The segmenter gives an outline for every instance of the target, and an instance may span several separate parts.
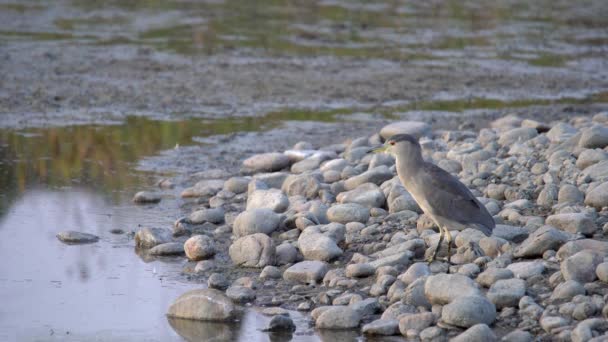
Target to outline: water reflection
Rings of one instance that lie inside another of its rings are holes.
[[[0,311],[0,340],[46,340],[51,338],[60,340],[69,339],[81,340],[85,337],[111,330],[116,337],[127,336],[133,337],[153,331],[163,340],[176,338],[164,319],[164,312],[174,298],[193,286],[180,282],[181,260],[156,261],[147,265],[133,255],[133,243],[127,235],[110,235],[109,230],[114,227],[136,227],[139,222],[154,222],[159,225],[171,224],[162,212],[136,207],[112,207],[102,196],[86,190],[54,191],[40,189],[27,191],[17,200],[0,220],[0,297],[3,301]],[[101,239],[98,243],[86,245],[66,245],[57,240],[55,233],[68,229],[97,234]]]
[[[231,324],[215,322],[207,322],[173,318],[168,318],[168,321],[172,328],[182,337],[187,341],[192,342],[233,341],[237,341],[238,333],[238,324]]]

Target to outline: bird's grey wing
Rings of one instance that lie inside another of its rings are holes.
[[[492,230],[495,226],[495,222],[483,204],[480,203],[467,187],[456,178],[446,171],[431,163],[426,163],[419,174],[420,180],[424,183],[421,187],[427,200],[431,206],[432,214],[441,216],[465,225],[475,226],[481,230],[487,235],[491,235]]]

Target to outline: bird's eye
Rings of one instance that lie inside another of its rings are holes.
[[[389,144],[391,145],[395,145],[395,141],[390,141]]]

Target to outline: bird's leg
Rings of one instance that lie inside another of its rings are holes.
[[[439,240],[431,257],[427,260],[430,265],[433,261],[435,261],[440,248],[442,241],[443,243],[444,235],[444,230],[440,227],[439,226],[440,235]]]
[[[445,229],[446,236],[447,234],[446,239],[448,246],[448,251],[447,260],[448,264],[451,264],[451,249],[452,237],[448,229],[447,228],[443,228]]]

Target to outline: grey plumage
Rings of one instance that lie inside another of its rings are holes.
[[[433,219],[439,228],[440,232],[440,240],[429,262],[435,260],[440,245],[446,235],[448,243],[448,261],[451,253],[451,236],[448,230],[453,229],[461,230],[468,227],[479,230],[489,237],[495,226],[495,222],[483,204],[482,205],[466,186],[448,172],[431,163],[424,161],[418,141],[410,135],[404,134],[399,134],[388,139],[383,147],[376,151],[381,152],[387,152],[395,155],[397,173],[403,185],[413,197],[425,213]]]

